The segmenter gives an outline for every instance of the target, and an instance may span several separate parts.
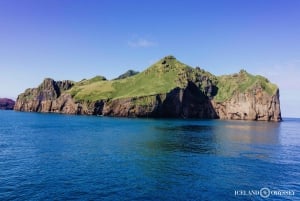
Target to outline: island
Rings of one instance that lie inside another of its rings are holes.
[[[15,101],[11,99],[7,98],[0,98],[0,110],[12,110],[14,109]]]
[[[115,79],[108,80],[103,76],[96,76],[90,79],[84,79],[78,82],[68,80],[56,81],[50,78],[46,78],[37,88],[33,88],[27,89],[18,96],[14,109],[18,111],[39,112],[73,114],[96,115],[106,116],[127,117],[172,118],[190,118],[213,119],[244,120],[271,121],[278,122],[282,120],[281,116],[279,94],[279,90],[277,86],[264,77],[259,75],[252,75],[243,69],[238,73],[228,75],[216,76],[199,67],[192,67],[179,61],[173,56],[166,56],[145,70],[139,73],[135,71],[129,71]]]

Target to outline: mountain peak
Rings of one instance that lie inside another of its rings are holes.
[[[169,56],[165,56],[163,59],[169,60],[173,60],[177,58],[172,55],[167,55]]]
[[[127,71],[116,78],[112,80],[115,80],[124,79],[135,75],[139,73],[138,71],[133,70],[129,70]]]
[[[176,62],[177,61],[178,62],[176,58],[172,55],[167,55],[169,56],[166,56],[159,60],[159,63],[164,64],[166,64],[172,62]]]
[[[172,55],[169,55],[162,58],[152,65],[147,69],[143,72],[148,73],[157,73],[159,74],[172,72],[181,71],[185,69],[190,68],[189,66],[179,61]]]

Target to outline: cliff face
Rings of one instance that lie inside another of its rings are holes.
[[[141,97],[116,99],[112,100],[109,99],[89,102],[81,101],[75,101],[70,94],[62,92],[60,88],[56,87],[60,82],[56,82],[51,79],[45,79],[43,83],[38,88],[28,89],[22,94],[20,94],[16,102],[14,109],[19,111],[40,112],[47,112],[71,114],[101,115],[108,116],[133,117],[166,117],[189,118],[218,118],[209,99],[199,91],[192,81],[185,89],[176,88],[165,94],[160,94]]]
[[[216,112],[220,119],[245,120],[277,121],[281,121],[281,114],[279,96],[279,90],[277,86],[271,83],[265,78],[261,76],[254,76],[248,73],[244,70],[241,70],[239,73],[231,75],[220,76],[218,86],[219,91],[212,101],[213,106]]]
[[[277,121],[275,122],[281,121],[281,115],[279,97],[279,90],[277,90],[275,94],[271,96],[267,94],[259,88],[253,90],[253,93],[237,93],[230,99],[221,103],[219,102],[212,101],[212,104],[216,112],[220,119],[237,120],[252,120],[273,121]]]
[[[196,86],[192,82],[185,89],[176,88],[168,93],[164,94],[160,94],[135,98],[127,98],[108,101],[103,102],[102,110],[100,109],[97,114],[108,116],[136,117],[160,117],[183,118],[217,118],[217,114],[215,112],[209,99],[205,95],[200,92]]]
[[[19,111],[40,112],[55,112],[68,113],[72,113],[74,109],[74,104],[73,100],[69,94],[63,94],[64,91],[69,89],[75,84],[71,81],[59,81],[57,82],[50,78],[46,78],[37,88],[28,89],[23,93],[18,96],[14,109]]]
[[[3,110],[13,110],[15,103],[15,101],[11,99],[5,98],[0,98],[0,109]]]
[[[244,71],[234,75],[222,77],[217,77],[198,68],[194,69],[176,61],[174,57],[166,57],[143,72],[127,78],[110,81],[103,79],[99,79],[83,80],[77,83],[70,81],[55,81],[49,78],[45,79],[41,85],[36,88],[28,89],[23,93],[18,96],[14,109],[20,111],[45,112],[72,114],[100,115],[107,116],[134,117],[164,117],[187,118],[208,118],[212,119],[216,118],[238,120],[248,120],[281,121],[280,105],[279,98],[279,91],[277,87],[261,76],[253,76]]]

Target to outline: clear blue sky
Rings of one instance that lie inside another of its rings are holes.
[[[237,72],[242,68],[253,74],[262,74],[280,86],[282,116],[300,117],[300,110],[298,105],[300,101],[300,1],[296,0],[201,0],[170,1],[156,0],[145,1],[139,0],[40,0],[0,0],[0,97],[8,97],[15,98],[27,88],[38,86],[46,76],[58,80],[68,79],[76,81],[98,75],[104,75],[109,79],[114,78],[129,69],[142,71],[163,56],[171,54],[181,61],[192,66],[199,66],[217,75],[226,74]]]

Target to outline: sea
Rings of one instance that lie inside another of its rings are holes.
[[[300,200],[300,119],[294,118],[284,118],[281,123],[268,122],[185,119],[165,119],[115,118],[111,117],[32,113],[9,111],[0,111],[0,201],[13,200],[62,200],[147,201],[181,201],[214,200],[218,201],[227,200]]]

